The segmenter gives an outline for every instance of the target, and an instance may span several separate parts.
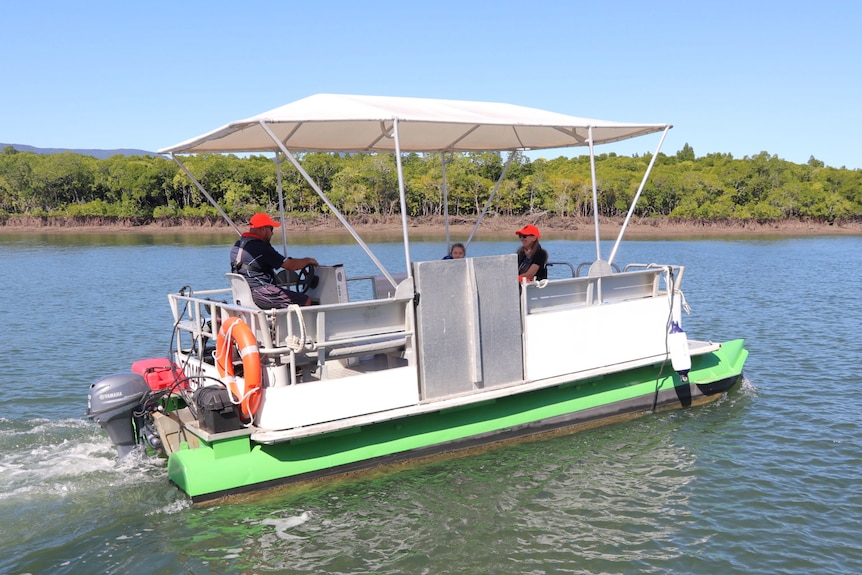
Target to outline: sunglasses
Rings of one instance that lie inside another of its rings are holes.
[[[523,234],[519,234],[519,238],[522,239],[530,237],[534,237],[535,236],[531,234],[527,235]]]

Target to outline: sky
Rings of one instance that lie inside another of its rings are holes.
[[[689,143],[698,157],[721,152],[740,158],[765,152],[791,162],[806,163],[812,156],[829,166],[862,169],[862,149],[856,138],[862,131],[862,3],[852,0],[791,1],[581,1],[340,1],[92,1],[0,0],[0,142],[40,147],[157,150],[316,93],[332,93],[437,98],[505,102],[583,117],[619,121],[674,124],[660,151],[672,155]],[[655,151],[659,139],[649,137],[597,147],[597,153],[640,154]],[[535,153],[555,158],[564,152]]]

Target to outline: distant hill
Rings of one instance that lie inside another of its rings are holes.
[[[157,156],[155,152],[135,149],[113,149],[109,150],[95,149],[76,149],[54,148],[41,148],[25,145],[0,143],[0,150],[10,146],[16,150],[23,152],[30,152],[40,154],[51,154],[67,152],[71,152],[79,154],[92,156],[102,160],[118,154],[126,156],[142,155]]]

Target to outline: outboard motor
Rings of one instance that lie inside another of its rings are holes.
[[[150,389],[144,377],[136,373],[123,373],[105,377],[91,384],[88,399],[87,416],[99,424],[108,434],[117,449],[119,458],[123,458],[136,448],[138,441],[138,435],[143,423],[143,417],[133,415],[141,409],[142,400],[149,394]]]

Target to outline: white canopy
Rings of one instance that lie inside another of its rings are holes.
[[[292,151],[391,152],[395,150],[393,127],[397,119],[400,150],[404,152],[461,152],[523,150],[586,146],[591,128],[594,146],[666,130],[669,124],[633,124],[582,118],[526,107],[501,103],[375,96],[318,94],[302,99],[247,119],[233,122],[206,134],[160,150],[159,153],[181,154],[234,152],[238,153],[275,151],[280,149],[264,128],[263,124]]]

